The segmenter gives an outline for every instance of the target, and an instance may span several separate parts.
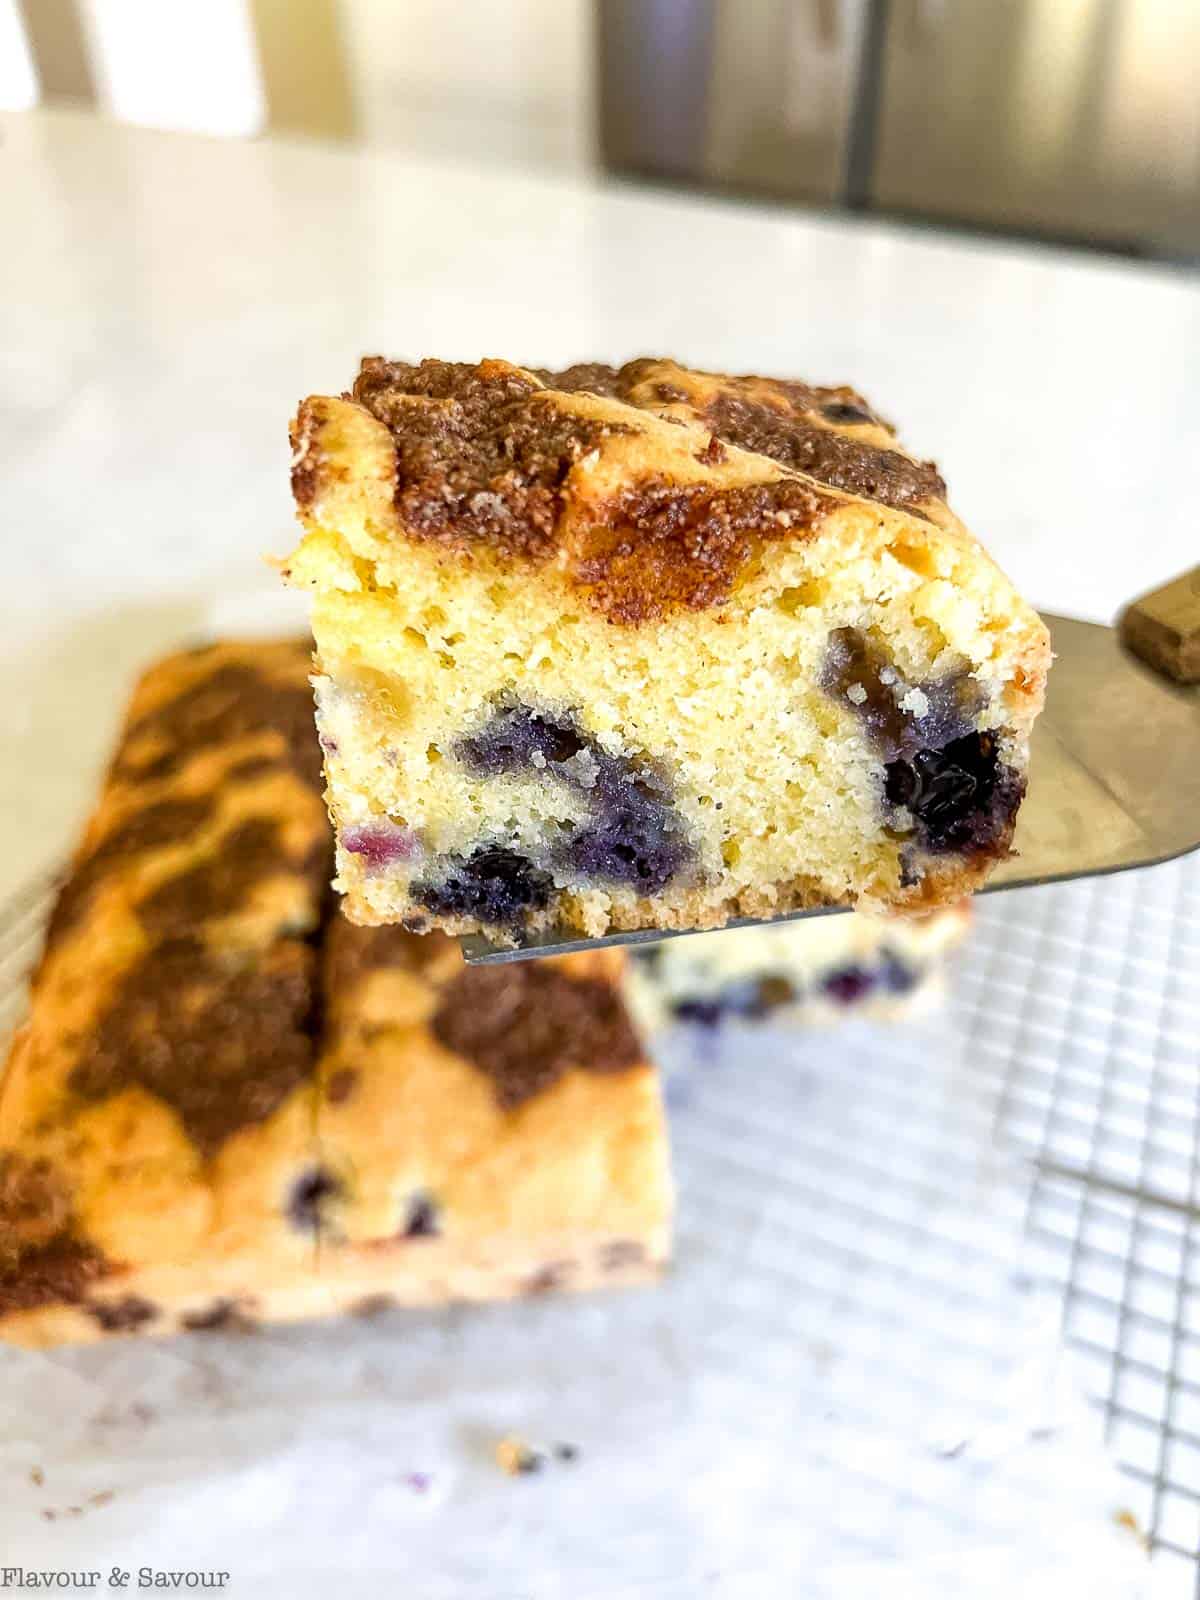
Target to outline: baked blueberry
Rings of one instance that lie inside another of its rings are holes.
[[[430,1196],[423,1192],[416,1192],[409,1201],[402,1230],[404,1238],[436,1237],[440,1231],[437,1208]]]
[[[325,1210],[329,1201],[343,1194],[345,1188],[336,1175],[326,1169],[317,1167],[305,1173],[293,1183],[286,1207],[290,1222],[296,1229],[317,1234],[325,1221]]]
[[[1024,778],[1000,760],[994,732],[973,733],[948,743],[944,748],[917,751],[911,760],[896,760],[886,765],[885,796],[891,805],[904,808],[914,817],[919,843],[930,853],[960,852],[966,854],[989,851],[1009,831],[1024,792]]]
[[[510,925],[520,922],[524,912],[547,905],[553,886],[552,879],[525,856],[504,847],[481,846],[442,882],[414,885],[413,900],[438,916],[472,918],[486,925]]]
[[[423,906],[426,927],[512,942],[551,930],[597,937],[616,930],[717,928],[742,917],[846,905],[929,910],[973,891],[1008,844],[919,860],[919,883],[902,877],[902,851],[919,844],[869,799],[882,788],[882,767],[995,725],[1005,762],[1023,771],[1050,655],[1046,628],[951,513],[937,467],[910,455],[853,387],[695,371],[658,358],[550,372],[504,361],[403,363],[370,357],[349,393],[306,399],[293,425],[293,488],[305,533],[286,570],[313,598],[322,714],[340,749],[329,765],[330,810],[341,833],[371,813],[404,819],[426,853],[382,871],[342,843],[337,886],[363,924],[406,923]],[[489,924],[487,895],[436,892],[481,839],[495,840],[551,874],[550,886]]]

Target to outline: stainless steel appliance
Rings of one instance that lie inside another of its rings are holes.
[[[856,205],[1078,240],[1153,255],[1200,255],[1200,4],[1195,0],[597,0],[602,149],[616,169],[817,202]]]

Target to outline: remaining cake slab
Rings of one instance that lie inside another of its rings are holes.
[[[633,952],[629,985],[636,1017],[652,1033],[679,1023],[711,1030],[729,1023],[775,1022],[788,1026],[824,1025],[859,1016],[889,1022],[904,1020],[926,1009],[942,992],[946,956],[964,940],[972,921],[969,901],[915,919],[854,913],[822,916],[791,923],[668,939]]]
[[[540,929],[704,928],[823,904],[923,910],[957,901],[1008,854],[1049,657],[1047,630],[948,508],[937,470],[902,453],[890,429],[853,390],[696,373],[662,360],[546,373],[501,362],[404,364],[368,359],[349,395],[305,400],[293,425],[293,488],[305,533],[285,575],[314,592],[318,715],[338,844],[337,881],[354,921],[487,934],[510,943]]]
[[[670,1189],[657,1080],[638,1049],[616,991],[620,963],[561,962],[554,987],[560,1032],[546,1041],[544,1006],[522,1009],[463,972],[456,948],[387,929],[397,948],[387,953],[378,934],[342,926],[327,891],[332,854],[311,720],[307,645],[225,645],[168,659],[142,679],[102,795],[61,894],[33,988],[31,1012],[0,1075],[0,1338],[31,1345],[298,1318],[354,1307],[382,1293],[421,1302],[648,1277],[665,1255]],[[490,1067],[489,1041],[547,1069],[514,1083]],[[459,1093],[466,1123],[440,1097],[448,1085]],[[430,1226],[411,1211],[418,1185]],[[509,1185],[508,1209],[492,1203]],[[532,1281],[553,1266],[554,1283]]]
[[[637,1283],[654,1277],[668,1255],[671,1200],[659,1084],[631,1024],[621,992],[626,963],[614,950],[498,969],[467,969],[454,942],[438,934],[415,935],[398,928],[363,929],[338,919],[326,942],[329,1037],[321,1066],[321,1279],[335,1304],[498,1298]]]
[[[306,716],[309,649],[287,643],[218,646],[173,657],[152,668],[137,686],[114,760],[55,908],[33,987],[31,1013],[0,1078],[0,1337],[37,1344],[229,1320],[268,1283],[272,1314],[305,1314],[313,1236],[289,1227],[278,1200],[313,1161],[319,980],[315,945],[327,897],[330,847]]]

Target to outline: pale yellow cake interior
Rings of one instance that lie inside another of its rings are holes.
[[[293,565],[294,576],[316,584],[313,624],[321,655],[318,688],[321,730],[337,749],[326,758],[339,828],[385,816],[419,834],[431,851],[469,853],[484,833],[516,840],[535,838],[580,814],[581,796],[530,777],[474,778],[449,753],[455,741],[483,724],[503,693],[550,714],[569,712],[613,754],[647,755],[674,780],[674,802],[699,853],[700,879],[674,894],[679,926],[717,924],[734,908],[746,915],[771,910],[774,884],[791,881],[802,861],[816,903],[890,898],[898,889],[899,845],[879,828],[880,766],[853,705],[837,703],[819,683],[831,631],[847,625],[872,632],[906,677],[917,683],[968,667],[988,702],[987,724],[1013,727],[1001,757],[1025,766],[1019,710],[1007,704],[1013,653],[1029,643],[1023,621],[997,608],[991,570],[955,543],[918,547],[889,540],[886,512],[851,506],[857,537],[841,521],[835,538],[818,536],[768,562],[720,615],[686,613],[633,630],[610,626],[549,572],[532,577],[502,570],[481,554],[470,565],[410,544],[391,573],[385,556],[365,580],[342,539],[329,529],[309,534]],[[338,884],[366,920],[392,920],[404,903],[404,873],[373,877],[341,851]],[[578,896],[589,928],[639,924],[641,913],[633,891],[589,889]]]

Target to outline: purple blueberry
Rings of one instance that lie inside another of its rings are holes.
[[[915,685],[905,681],[874,641],[853,627],[837,629],[830,636],[821,680],[826,692],[854,708],[879,755],[886,762],[910,759],[923,749],[937,749],[968,734],[981,707],[979,688],[966,673],[953,673]],[[919,716],[901,704],[915,688],[923,696],[924,710]]]
[[[410,1198],[402,1231],[404,1238],[436,1237],[440,1232],[437,1209],[431,1198],[425,1192],[418,1192]]]
[[[706,1028],[716,1028],[720,1023],[727,1009],[717,1000],[707,1000],[696,998],[686,998],[674,1004],[674,1015],[678,1020]]]
[[[859,1003],[871,992],[876,982],[876,975],[860,966],[847,966],[830,974],[822,980],[821,988],[828,998],[843,1007],[850,1007]]]
[[[417,851],[417,838],[411,830],[387,821],[381,821],[344,828],[340,839],[344,848],[363,859],[370,873],[375,873],[399,862],[411,860]]]
[[[524,771],[534,766],[535,754],[550,766],[565,764],[591,743],[564,719],[552,719],[524,705],[515,705],[500,712],[476,733],[459,739],[454,746],[454,753],[469,769],[485,777]]]
[[[287,1213],[292,1226],[301,1231],[317,1233],[323,1224],[326,1202],[343,1194],[343,1184],[334,1174],[323,1168],[313,1168],[298,1179],[293,1186],[287,1204]]]
[[[473,917],[485,924],[502,925],[520,924],[526,911],[547,906],[554,884],[548,874],[535,867],[529,859],[507,848],[483,846],[463,861],[453,874],[439,883],[414,885],[412,892],[415,900],[436,915]]]
[[[601,765],[594,815],[570,840],[562,853],[566,865],[586,879],[630,886],[644,894],[653,894],[665,887],[691,857],[692,851],[678,830],[676,811],[645,776],[635,777],[609,758]]]
[[[906,962],[889,950],[882,951],[878,975],[883,988],[889,993],[901,995],[909,993],[916,988],[920,980],[920,975]]]
[[[1000,762],[994,733],[974,733],[950,742],[944,748],[919,750],[911,760],[897,760],[886,764],[885,793],[889,804],[906,807],[916,821],[918,841],[929,853],[984,852],[994,847],[1009,829],[1024,792],[1024,781],[1014,769]]]

